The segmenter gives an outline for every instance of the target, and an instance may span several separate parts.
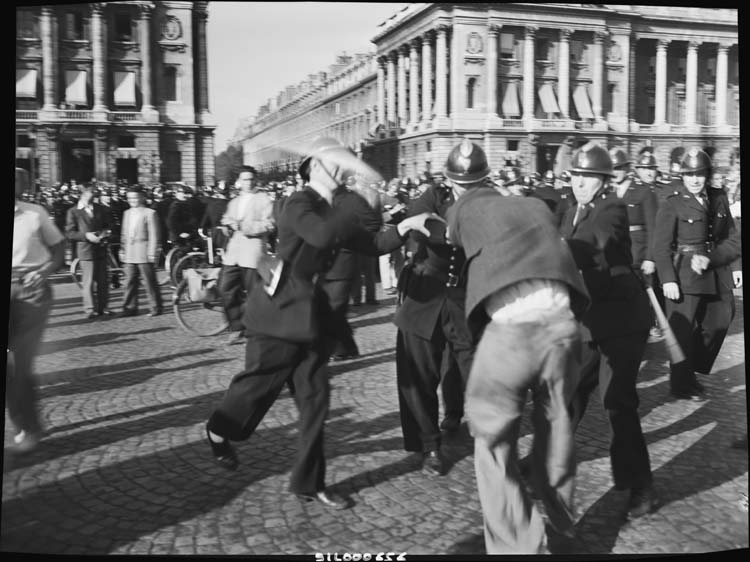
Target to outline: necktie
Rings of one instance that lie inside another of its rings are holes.
[[[586,207],[583,205],[579,204],[573,221],[573,226],[575,226],[583,219],[585,212]]]

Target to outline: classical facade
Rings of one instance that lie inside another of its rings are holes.
[[[16,9],[16,164],[30,169],[43,185],[59,182],[124,179],[132,183],[182,181],[195,186],[214,183],[214,124],[209,110],[206,30],[208,2],[166,1],[136,1],[20,7]]]
[[[565,168],[572,150],[591,139],[607,146],[621,146],[634,156],[643,146],[652,145],[661,169],[668,168],[672,152],[680,146],[701,145],[711,153],[719,166],[728,166],[739,149],[739,83],[737,10],[685,7],[578,4],[470,3],[464,4],[424,3],[411,5],[377,27],[375,71],[361,80],[376,93],[374,126],[367,129],[370,135],[355,140],[364,158],[388,177],[417,175],[421,170],[439,170],[452,146],[464,135],[483,145],[494,169],[516,160],[529,172]],[[275,115],[287,105],[269,110],[251,129],[247,142],[276,128]],[[314,135],[334,124],[330,114],[312,130],[296,127],[293,135]],[[331,78],[326,77],[322,85],[324,92]]]
[[[254,120],[241,124],[235,138],[243,145],[243,162],[254,166],[262,172],[290,172],[295,169],[304,146],[317,136],[333,136],[359,153],[364,139],[368,138],[376,124],[375,118],[376,88],[376,57],[373,53],[350,56],[343,54],[338,56],[336,61],[327,71],[309,75],[307,79],[296,85],[288,87],[260,108]]]

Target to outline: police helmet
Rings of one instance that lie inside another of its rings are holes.
[[[548,185],[554,185],[555,181],[555,175],[553,170],[547,170],[544,175],[544,183]]]
[[[635,168],[658,168],[656,160],[652,152],[645,152],[640,155],[636,163]]]
[[[597,143],[590,141],[577,150],[572,159],[571,166],[571,171],[581,173],[592,173],[613,176],[613,165],[612,160],[607,150]]]
[[[708,174],[712,167],[711,159],[706,152],[696,147],[692,147],[685,155],[682,161],[681,168],[681,173],[693,173],[702,171]]]
[[[470,184],[483,180],[490,174],[490,170],[485,152],[480,146],[475,143],[471,142],[468,138],[464,138],[461,142],[451,150],[447,159],[444,172],[446,177],[458,184]]]
[[[609,153],[613,163],[613,168],[615,169],[627,166],[630,162],[627,153],[623,149],[619,148],[612,148]]]

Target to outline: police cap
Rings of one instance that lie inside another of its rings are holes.
[[[703,172],[708,173],[712,167],[712,163],[710,158],[706,152],[696,147],[692,147],[685,155],[681,164],[681,173],[691,173],[703,171]]]
[[[581,147],[573,156],[571,164],[571,171],[582,173],[592,173],[613,176],[613,165],[612,160],[607,150],[597,143],[590,141]]]
[[[459,184],[468,184],[477,182],[484,179],[490,174],[490,170],[485,152],[480,146],[475,143],[471,142],[468,138],[464,138],[461,142],[451,150],[447,159],[444,172],[446,177]]]

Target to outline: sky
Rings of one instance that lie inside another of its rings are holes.
[[[370,39],[377,33],[377,25],[405,7],[407,3],[307,2],[217,2],[209,3],[208,34],[209,105],[217,127],[215,131],[215,150],[217,154],[225,150],[228,139],[232,137],[240,119],[255,115],[260,106],[288,85],[295,84],[315,72],[324,71],[335,62],[336,55],[344,51],[350,54],[375,51]]]

